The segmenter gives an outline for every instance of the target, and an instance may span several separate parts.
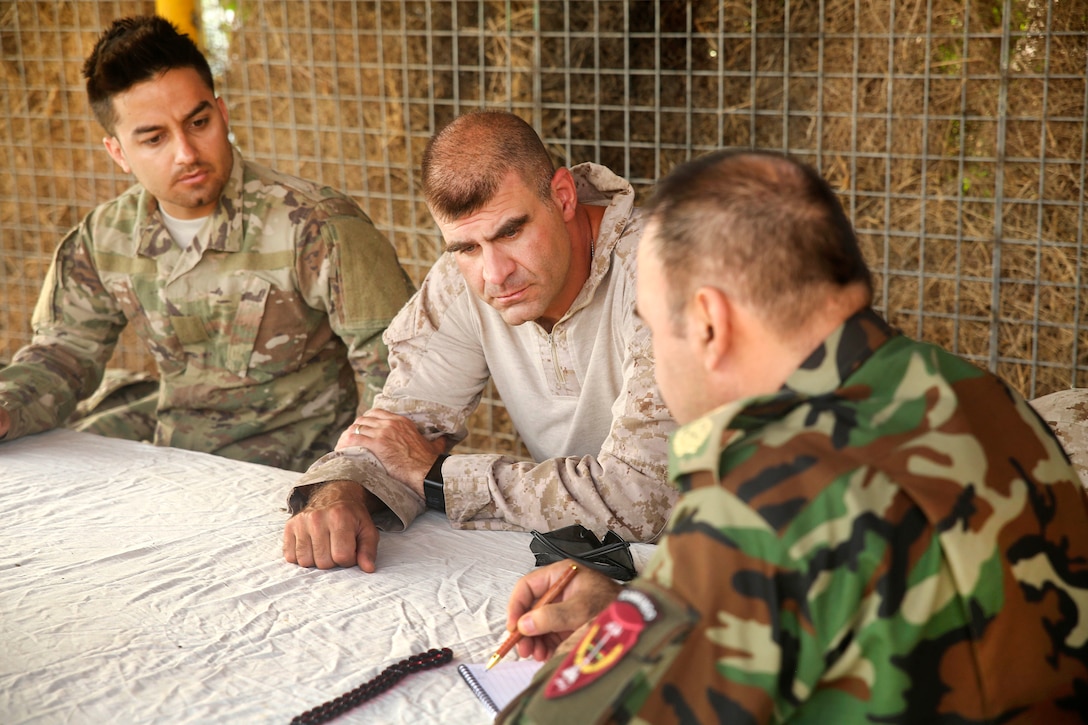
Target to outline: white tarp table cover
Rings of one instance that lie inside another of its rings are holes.
[[[455,661],[439,669],[408,675],[398,686],[340,718],[343,723],[486,723],[491,719],[456,673],[457,663],[486,661],[503,636],[506,600],[516,579],[535,565],[526,532],[454,531],[443,516],[427,512],[404,533],[382,535],[375,575],[354,568],[320,571],[285,563],[281,551],[286,497],[297,473],[207,455],[61,430],[0,444],[0,723],[282,723],[369,680],[391,663],[431,648],[451,647]],[[644,562],[653,546],[633,546],[636,563]]]

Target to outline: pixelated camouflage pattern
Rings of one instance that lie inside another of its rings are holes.
[[[109,437],[148,442],[153,440],[157,422],[158,393],[160,386],[158,378],[147,373],[114,368],[107,368],[101,383],[91,396],[78,402],[75,411],[64,424],[67,428]]]
[[[161,380],[154,444],[193,449],[300,471],[333,446],[339,433],[385,384],[387,352],[380,334],[411,293],[411,284],[397,262],[395,252],[354,201],[336,191],[244,162],[235,150],[233,171],[216,211],[187,250],[176,246],[162,223],[155,200],[138,185],[93,211],[60,243],[34,315],[34,338],[0,374],[0,404],[13,414],[12,438],[56,427],[71,414],[78,401],[94,393],[122,329],[130,324],[155,358]]]
[[[666,479],[667,437],[676,427],[656,388],[650,333],[635,313],[636,248],[644,227],[630,184],[602,166],[583,163],[572,168],[580,204],[605,205],[589,278],[569,309],[549,333],[534,322],[512,327],[469,290],[451,254],[439,258],[417,293],[384,334],[390,349],[391,376],[375,405],[413,419],[425,437],[459,441],[489,379],[493,380],[509,416],[533,458],[532,463],[499,454],[455,454],[443,463],[446,515],[458,528],[548,530],[580,522],[601,536],[610,528],[631,542],[652,540],[662,532],[678,494]],[[332,480],[355,480],[388,504],[393,515],[375,521],[386,530],[401,530],[424,510],[422,498],[389,476],[369,451],[348,448],[321,459],[301,480],[289,503],[294,511],[306,501],[306,486]]]
[[[547,700],[541,692],[556,663],[539,672],[530,696],[513,703],[500,721],[570,722],[1080,723],[1088,705],[1088,501],[1058,442],[1026,403],[1000,380],[935,347],[897,336],[870,310],[853,317],[818,349],[777,394],[730,404],[678,430],[671,440],[670,473],[684,493],[657,551],[634,586],[649,594],[666,614],[656,619],[616,670],[571,697]]]
[[[1072,461],[1080,477],[1082,483],[1088,486],[1088,389],[1078,388],[1054,392],[1032,400],[1031,405],[1051,427]]]

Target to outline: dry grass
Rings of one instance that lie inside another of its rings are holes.
[[[484,104],[512,108],[537,124],[560,163],[597,160],[629,176],[641,192],[676,163],[702,150],[722,146],[785,148],[818,166],[842,194],[881,286],[878,300],[895,325],[986,364],[996,340],[1000,372],[1028,396],[1070,386],[1076,365],[1081,385],[1088,367],[1088,344],[1080,343],[1077,361],[1070,354],[1088,314],[1079,286],[1083,258],[1086,21],[1071,3],[1052,4],[1051,36],[1044,36],[1046,3],[1014,2],[1005,113],[1001,116],[1001,19],[990,4],[946,0],[861,3],[856,17],[854,0],[827,0],[822,23],[814,4],[794,4],[787,19],[782,4],[760,3],[757,18],[748,2],[579,3],[243,2],[220,89],[227,101],[238,144],[247,155],[288,172],[323,180],[356,196],[391,240],[413,279],[420,281],[441,248],[419,193],[417,168],[430,132],[460,112]],[[0,87],[8,120],[0,134],[0,161],[14,173],[0,176],[0,250],[3,254],[0,359],[29,339],[29,314],[52,249],[60,235],[92,207],[130,183],[111,167],[83,98],[78,66],[100,29],[116,15],[153,10],[152,2],[16,2],[0,8]],[[472,445],[507,449],[517,444],[500,403],[491,401],[474,421]],[[149,366],[136,340],[124,338],[115,362],[132,367]]]

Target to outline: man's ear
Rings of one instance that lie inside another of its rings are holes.
[[[553,175],[551,182],[551,188],[553,199],[561,211],[565,222],[573,220],[577,204],[577,191],[575,182],[569,169],[561,166]]]
[[[125,157],[123,149],[116,137],[112,136],[103,137],[103,142],[106,149],[110,156],[119,167],[126,173],[131,173],[131,169]]]
[[[222,97],[217,96],[215,100],[220,113],[224,121],[225,125],[229,126],[229,116],[226,105]]]
[[[732,341],[732,310],[729,298],[723,291],[715,287],[703,286],[696,290],[692,300],[688,335],[693,335],[698,345],[698,351],[709,371],[718,368],[727,354]]]

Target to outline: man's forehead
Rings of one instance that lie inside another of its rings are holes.
[[[478,241],[491,238],[513,223],[527,221],[532,218],[533,196],[513,189],[502,188],[478,210],[460,218],[452,220],[438,220],[438,224],[447,238],[463,235],[470,235]]]
[[[216,103],[215,95],[195,70],[188,68],[176,68],[135,84],[126,90],[113,96],[111,100],[118,127],[122,125],[133,127],[146,125],[150,118],[163,120],[187,118]]]

